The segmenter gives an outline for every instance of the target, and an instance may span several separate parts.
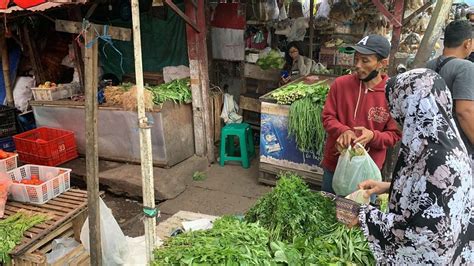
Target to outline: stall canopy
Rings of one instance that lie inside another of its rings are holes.
[[[40,0],[0,0],[0,13],[8,14],[16,12],[23,11],[38,12],[47,10],[52,8],[56,8],[68,4],[80,4],[88,2],[84,0],[72,2],[71,3],[64,1],[60,3],[52,1]],[[14,4],[12,6],[11,2]]]

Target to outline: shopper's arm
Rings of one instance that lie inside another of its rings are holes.
[[[457,118],[459,122],[461,128],[458,130],[462,130],[465,134],[471,143],[471,145],[474,145],[474,101],[466,100],[456,100],[456,105],[455,110]]]

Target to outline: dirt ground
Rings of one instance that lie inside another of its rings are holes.
[[[250,169],[244,169],[238,164],[226,164],[223,168],[217,164],[210,165],[204,172],[204,180],[198,181],[193,180],[192,175],[187,176],[186,187],[179,195],[174,198],[163,201],[156,201],[161,215],[157,222],[163,221],[177,212],[181,210],[196,212],[212,215],[237,214],[242,214],[255,203],[258,198],[267,192],[272,188],[261,184],[257,181],[258,173],[258,159],[253,159]],[[114,194],[108,191],[120,191],[120,188],[113,188],[101,186],[101,190],[105,191],[104,202],[112,211],[115,217],[125,234],[131,237],[143,235],[144,231],[141,198],[137,197],[131,198],[121,195]],[[82,177],[76,176],[73,180],[73,185],[83,189],[87,189]],[[117,163],[101,162],[102,167],[101,171],[109,170],[119,165]],[[82,164],[84,160],[75,163]]]

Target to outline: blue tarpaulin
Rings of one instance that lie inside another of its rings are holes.
[[[15,46],[16,47],[11,47],[9,50],[9,57],[10,77],[11,85],[13,88],[17,70],[19,64],[20,58],[21,53],[19,47]],[[0,103],[3,104],[5,103],[6,93],[4,81],[3,71],[3,67],[1,63],[0,66]]]

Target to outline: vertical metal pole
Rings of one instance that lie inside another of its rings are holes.
[[[98,66],[98,44],[96,41],[91,48],[85,48],[85,99],[86,133],[86,163],[87,179],[88,201],[89,226],[90,260],[91,265],[102,265],[102,259],[100,219],[99,190],[99,180],[98,175],[99,171],[98,156],[98,141],[97,118],[98,111],[97,92]],[[95,36],[95,32],[89,28],[84,39],[86,44],[91,42]]]
[[[152,151],[151,134],[151,129],[145,112],[143,72],[141,42],[140,24],[139,1],[137,0],[131,0],[132,12],[133,34],[134,47],[135,69],[135,74],[137,90],[138,119],[139,127],[141,158],[142,183],[143,203],[144,207],[155,209],[154,183],[153,176]],[[150,263],[153,259],[153,250],[156,244],[156,217],[150,217],[146,216],[144,221],[147,257],[147,261]]]
[[[9,59],[8,48],[6,43],[5,32],[2,32],[0,38],[0,42],[2,61],[3,72],[4,82],[6,94],[6,101],[8,106],[14,106],[13,91],[13,90],[10,78]]]

